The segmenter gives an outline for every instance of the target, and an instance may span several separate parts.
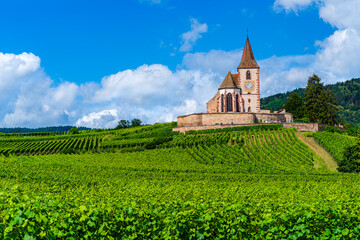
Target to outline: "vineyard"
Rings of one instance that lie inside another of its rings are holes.
[[[283,129],[278,125],[271,126],[210,132],[189,132],[184,135],[172,132],[173,122],[119,130],[91,131],[75,135],[6,136],[0,139],[0,187],[0,238],[9,239],[181,239],[355,239],[360,233],[359,223],[360,177],[355,174],[332,173],[323,166],[321,158],[298,138],[294,129]],[[338,135],[328,135],[329,140]]]
[[[313,133],[313,137],[332,155],[337,162],[341,162],[343,159],[343,155],[345,148],[356,144],[356,138],[350,136],[344,135],[337,133],[322,132],[318,132],[314,134]]]

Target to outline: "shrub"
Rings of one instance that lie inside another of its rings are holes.
[[[332,126],[326,126],[325,129],[326,132],[330,132],[343,133],[343,131],[341,131],[338,127]]]
[[[74,127],[72,127],[69,131],[70,134],[79,134],[80,133],[78,128]]]

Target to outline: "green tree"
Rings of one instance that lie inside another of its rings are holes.
[[[344,152],[344,156],[342,161],[338,163],[339,167],[338,166],[338,171],[343,172],[354,172],[359,173],[360,171],[360,141],[358,141],[356,145],[348,147]]]
[[[120,120],[118,123],[118,124],[115,129],[119,129],[128,128],[130,127],[130,122],[127,120]]]
[[[285,110],[288,112],[293,114],[294,119],[299,119],[304,117],[304,109],[303,100],[299,94],[294,92],[290,96],[287,100],[284,105]]]
[[[79,134],[80,133],[78,128],[77,127],[73,127],[69,130],[69,134]]]
[[[131,120],[131,127],[134,127],[141,126],[142,121],[140,119],[134,118],[135,119]]]
[[[330,89],[326,90],[321,80],[318,76],[314,74],[313,76],[309,77],[307,85],[305,91],[304,106],[305,114],[310,120],[312,122],[328,124],[332,124],[332,125],[337,123],[336,112],[338,106],[337,106],[333,92]]]

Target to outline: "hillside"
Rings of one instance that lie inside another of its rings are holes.
[[[351,174],[334,173],[325,168],[323,161],[317,154],[299,139],[295,129],[283,129],[281,125],[262,125],[199,131],[191,131],[184,135],[171,131],[177,123],[166,123],[118,130],[84,131],[79,134],[7,134],[0,136],[0,184],[2,188],[0,196],[0,237],[7,239],[53,239],[57,238],[76,239],[84,238],[97,239],[262,239],[270,238],[295,239],[304,237],[324,239],[358,236],[360,221],[358,199],[360,199],[360,176]]]
[[[343,82],[325,86],[326,88],[330,88],[334,93],[337,101],[340,106],[338,113],[339,118],[345,121],[356,125],[360,125],[360,78],[354,79]],[[282,93],[274,95],[261,99],[261,108],[270,110],[271,109],[275,110],[280,110],[287,99],[291,93],[295,92],[299,94],[303,97],[305,88],[301,88],[290,92]]]

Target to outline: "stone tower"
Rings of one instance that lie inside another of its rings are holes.
[[[260,69],[255,59],[250,43],[249,38],[247,37],[241,61],[238,67],[238,86],[242,89],[242,93],[244,112],[260,112],[260,92],[259,71]]]

